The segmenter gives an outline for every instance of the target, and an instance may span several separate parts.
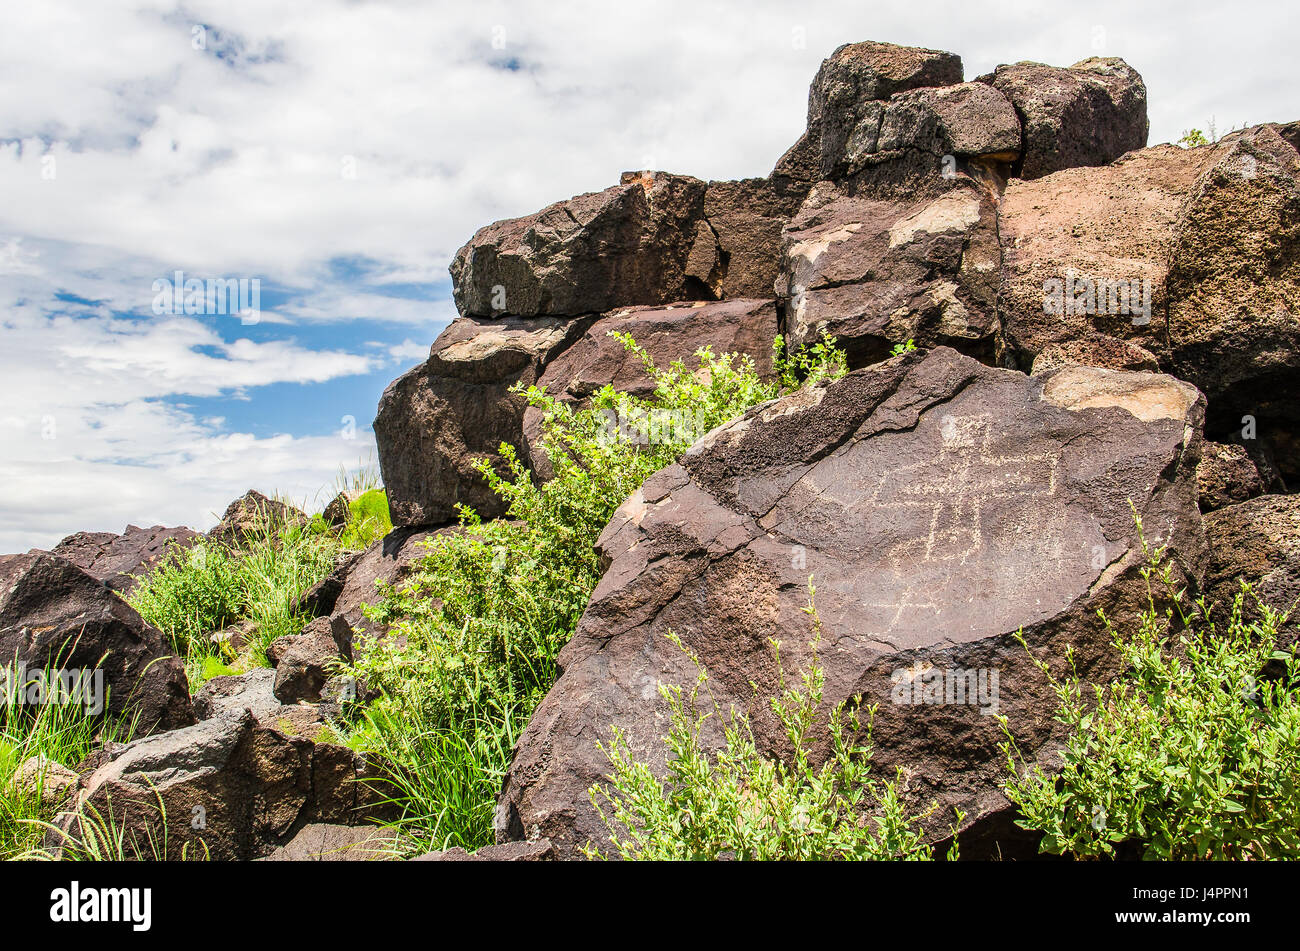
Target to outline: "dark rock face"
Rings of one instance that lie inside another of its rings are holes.
[[[36,551],[23,555],[0,556],[0,656],[5,664],[24,664],[30,675],[51,665],[65,671],[100,670],[107,696],[106,711],[111,716],[138,716],[136,734],[177,728],[194,722],[184,668],[161,633],[144,622],[136,612],[104,584],[64,558]]]
[[[1242,445],[1206,442],[1203,447],[1202,456],[1197,472],[1199,503],[1202,512],[1207,512],[1246,501],[1264,493],[1265,487],[1255,463]]]
[[[1204,402],[1194,388],[1166,376],[1070,366],[1036,379],[986,367],[949,349],[906,355],[755,409],[696,444],[681,462],[656,474],[622,506],[598,542],[610,564],[572,641],[559,655],[563,673],[530,722],[507,777],[497,815],[498,841],[545,835],[565,857],[605,834],[585,791],[609,769],[596,744],[620,726],[634,749],[662,768],[665,721],[657,683],[685,683],[694,673],[663,635],[675,631],[709,669],[711,693],[724,707],[748,708],[760,750],[778,751],[786,741],[761,698],[774,693],[776,672],[768,638],[780,637],[787,672],[808,660],[807,580],[815,578],[828,705],[857,696],[878,705],[874,735],[880,770],[907,767],[909,800],[940,803],[932,834],[941,839],[956,807],[965,810],[971,836],[1005,819],[1010,807],[999,790],[1004,768],[992,706],[1005,715],[1022,749],[1050,760],[1055,696],[1013,639],[1021,628],[1034,654],[1061,665],[1066,643],[1074,645],[1083,677],[1113,676],[1115,657],[1095,612],[1130,619],[1146,598],[1130,498],[1151,536],[1169,543],[1175,562],[1193,585],[1203,565],[1204,543],[1194,484]],[[982,702],[913,705],[899,698],[928,667],[986,690]]]
[[[364,617],[362,606],[380,601],[379,584],[399,586],[426,551],[424,543],[446,532],[457,531],[454,527],[431,531],[401,526],[364,550],[351,556],[299,600],[299,607],[318,618],[340,619],[349,629],[360,628],[365,634],[376,635],[384,633],[384,628]]]
[[[305,524],[308,520],[306,514],[292,505],[270,498],[251,488],[247,493],[234,501],[228,506],[220,522],[207,534],[212,538],[228,546],[237,548],[285,526]]]
[[[319,702],[334,665],[341,660],[350,662],[352,658],[352,632],[342,615],[332,618],[320,617],[308,624],[300,634],[278,639],[275,645],[273,695],[282,703]]]
[[[64,558],[124,597],[129,596],[140,578],[159,565],[174,549],[186,549],[202,536],[186,527],[167,528],[162,526],[145,528],[129,525],[122,534],[78,532],[65,538],[52,550],[53,554]]]
[[[992,74],[978,78],[1002,92],[1014,105],[1024,127],[1023,159],[1017,171],[1019,177],[1032,180],[1066,168],[1107,165],[1128,151],[1145,148],[1148,136],[1147,95],[1141,76],[1119,58],[1089,58],[1066,69],[1028,62],[999,66]]]
[[[823,332],[832,334],[848,354],[851,366],[862,366],[886,358],[893,346],[911,339],[921,346],[949,345],[991,362],[998,328],[997,289],[1001,262],[994,201],[985,190],[963,175],[963,184],[929,201],[897,201],[843,196],[829,183],[818,184],[785,230],[779,293],[786,304],[786,330],[793,347],[815,342]]]
[[[1216,620],[1224,621],[1242,582],[1250,583],[1255,596],[1244,601],[1243,611],[1248,620],[1258,616],[1257,599],[1277,610],[1290,611],[1291,619],[1281,632],[1281,647],[1295,644],[1300,629],[1300,546],[1300,496],[1270,495],[1225,507],[1205,515],[1205,529],[1211,552],[1206,581],[1207,600],[1213,602]]]
[[[697,236],[689,263],[688,276],[707,289],[712,299],[757,298],[771,297],[778,269],[782,226],[797,209],[804,193],[785,194],[768,179],[747,179],[739,181],[713,181],[708,183],[704,204],[704,218],[697,226]]]
[[[878,125],[878,103],[898,93],[925,87],[942,87],[962,83],[963,73],[960,56],[945,52],[869,41],[843,45],[823,62],[810,88],[808,112],[808,138],[815,147],[817,175],[809,181],[832,178],[844,170],[844,160],[851,140],[865,119],[869,125],[873,115]],[[811,164],[801,157],[794,161]]]
[[[201,707],[207,716],[195,725],[126,744],[84,778],[76,806],[85,812],[89,806],[106,818],[111,814],[128,842],[139,841],[145,858],[152,858],[152,847],[169,858],[207,854],[218,861],[261,857],[293,839],[309,823],[354,824],[383,814],[380,798],[368,783],[376,774],[362,756],[333,742],[315,707],[305,705],[280,706],[272,695],[271,670],[260,670],[246,676],[217,678],[205,685]],[[166,814],[165,851],[160,810]],[[75,820],[65,815],[64,823],[75,830]]]
[[[512,315],[572,315],[629,305],[662,303],[689,298],[685,270],[703,209],[705,182],[690,177],[658,172],[625,172],[620,185],[551,205],[536,214],[496,223],[480,230],[456,255],[451,267],[455,300],[461,315],[484,317]]]
[[[1215,145],[1189,150],[1163,145],[1129,154],[1108,167],[1066,170],[1035,181],[1010,183],[1001,205],[999,223],[1003,251],[1001,363],[1026,369],[1038,355],[1057,347],[1083,347],[1112,366],[1134,365],[1134,354],[1150,353],[1164,370],[1196,384],[1209,398],[1207,433],[1215,439],[1256,438],[1261,454],[1275,459],[1284,481],[1300,474],[1300,420],[1297,377],[1300,358],[1300,222],[1300,154],[1270,127],[1262,126],[1229,136]]]
[[[374,424],[380,465],[394,525],[436,525],[455,519],[457,502],[473,506],[487,518],[503,514],[504,506],[473,467],[475,460],[489,457],[503,473],[505,469],[496,452],[503,441],[518,445],[526,399],[510,390],[515,383],[533,384],[546,360],[578,335],[590,321],[507,318],[495,321],[468,317],[455,320],[435,342],[429,360],[389,385],[382,397]]]
[[[1210,403],[1207,431],[1219,436],[1242,429],[1245,415],[1255,418],[1262,442],[1269,443],[1285,480],[1300,479],[1300,152],[1266,125],[1235,134],[1211,149],[1197,149],[1209,154],[1174,231],[1168,274],[1169,371],[1199,386]]]

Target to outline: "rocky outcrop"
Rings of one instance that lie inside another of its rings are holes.
[[[847,352],[851,366],[862,366],[886,358],[893,347],[912,339],[919,346],[948,345],[991,362],[998,328],[997,299],[1000,259],[994,198],[964,175],[962,184],[934,199],[918,201],[881,200],[844,196],[830,182],[817,185],[785,230],[778,293],[786,309],[786,330],[792,347],[814,343],[824,333],[832,334]]]
[[[392,827],[370,825],[350,826],[315,822],[303,828],[289,843],[274,850],[264,861],[326,862],[385,861],[397,858],[398,838]]]
[[[655,475],[621,507],[597,546],[609,564],[573,639],[559,655],[563,673],[528,725],[505,783],[497,818],[498,840],[545,835],[565,857],[604,834],[585,792],[609,767],[596,745],[621,727],[632,748],[662,769],[663,707],[655,686],[693,678],[685,659],[663,636],[674,631],[708,668],[714,700],[748,710],[761,751],[782,750],[785,736],[762,700],[777,688],[770,638],[780,638],[787,671],[808,660],[807,578],[815,579],[829,705],[861,695],[863,704],[878,704],[873,735],[880,770],[907,769],[906,796],[917,805],[938,801],[932,833],[938,837],[960,807],[972,838],[1006,823],[1011,809],[999,790],[1005,770],[994,712],[1005,714],[1022,750],[1051,761],[1056,697],[1014,639],[1021,629],[1033,654],[1059,668],[1071,643],[1082,676],[1101,681],[1114,674],[1115,655],[1095,612],[1123,621],[1140,609],[1146,596],[1131,501],[1151,538],[1167,542],[1182,577],[1194,584],[1203,566],[1204,542],[1194,486],[1204,402],[1193,387],[1166,376],[1069,366],[1035,378],[986,367],[947,348],[903,356],[755,409],[696,444],[681,462]],[[914,703],[934,670],[949,678],[974,677],[966,703]]]
[[[1066,168],[1107,165],[1127,152],[1146,147],[1148,134],[1146,87],[1140,75],[1121,59],[1093,57],[1065,69],[1029,62],[1000,66],[991,74],[978,78],[1001,92],[1014,106],[1023,126],[1023,156],[1014,169],[1017,178],[1035,179]]]
[[[342,616],[317,618],[307,625],[302,632],[277,639],[268,649],[267,654],[275,669],[272,693],[280,703],[320,702],[327,683],[335,673],[335,668],[342,662],[352,662],[352,630]]]
[[[1237,435],[1259,441],[1257,453],[1275,459],[1285,480],[1297,475],[1299,425],[1296,372],[1300,351],[1300,320],[1294,302],[1300,298],[1300,189],[1300,154],[1270,127],[1263,126],[1230,135],[1216,145],[1188,150],[1166,145],[1129,154],[1108,167],[1065,170],[1035,181],[1009,183],[998,217],[1003,253],[1000,351],[1003,364],[1028,369],[1039,355],[1064,347],[1087,348],[1085,359],[1119,367],[1154,361],[1164,370],[1196,384],[1209,398],[1207,433],[1218,440]]]
[[[91,712],[136,719],[136,735],[180,727],[194,722],[184,668],[163,636],[108,587],[67,560],[45,552],[34,551],[24,555],[0,556],[0,656],[10,669],[25,670],[28,677],[38,677],[40,671],[85,672],[80,694]]]
[[[122,534],[99,532],[79,532],[65,538],[52,550],[53,554],[64,558],[124,597],[129,596],[140,578],[161,564],[173,551],[186,549],[202,536],[186,527],[167,528],[160,525],[146,528],[128,525]]]
[[[209,857],[220,860],[257,858],[294,839],[303,827],[312,823],[355,824],[387,813],[373,784],[376,774],[364,757],[337,743],[314,707],[303,704],[282,707],[272,694],[272,671],[263,669],[247,675],[215,678],[205,685],[196,704],[205,717],[192,726],[135,741],[115,751],[83,780],[75,805],[59,824],[75,839],[81,829],[75,815],[98,816],[100,822],[112,821],[127,845],[128,857]]]

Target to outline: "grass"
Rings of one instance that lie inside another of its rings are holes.
[[[62,801],[45,796],[47,772],[40,772],[34,785],[19,782],[18,773],[23,764],[35,756],[72,770],[107,741],[126,742],[131,738],[134,724],[110,722],[93,715],[80,703],[27,705],[21,701],[22,691],[5,690],[0,712],[0,859],[28,857],[39,848],[46,832],[45,825],[58,810]],[[21,686],[18,665],[10,665],[5,672],[7,684]],[[55,677],[56,668],[52,667],[40,673],[50,682]],[[27,670],[28,680],[37,674]]]

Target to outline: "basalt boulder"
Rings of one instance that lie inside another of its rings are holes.
[[[126,843],[126,858],[208,857],[219,860],[261,858],[292,839],[310,823],[355,824],[389,816],[374,783],[379,773],[363,756],[338,743],[315,707],[304,704],[281,706],[272,694],[272,670],[260,670],[248,675],[215,678],[205,686],[200,708],[206,716],[193,726],[134,741],[114,751],[108,759],[83,778],[77,800],[58,823],[76,839],[83,826],[77,816],[98,816],[101,824],[111,821]]]
[[[158,525],[146,529],[129,524],[122,534],[99,532],[79,532],[65,538],[51,552],[66,559],[123,596],[129,596],[141,577],[155,568],[175,551],[187,549],[202,536],[186,527],[170,528]]]
[[[47,670],[89,673],[80,686],[96,694],[100,685],[108,696],[83,696],[92,712],[136,718],[136,735],[181,727],[194,722],[184,667],[162,633],[145,622],[136,611],[106,585],[62,557],[35,550],[23,555],[0,556],[0,656],[5,666],[21,665],[30,679]]]
[[[559,654],[560,678],[530,720],[509,771],[496,814],[497,841],[548,837],[562,857],[607,840],[586,791],[610,771],[598,746],[620,728],[634,753],[662,771],[667,720],[658,685],[693,681],[696,671],[666,636],[675,632],[706,666],[713,700],[748,712],[760,751],[779,755],[787,741],[765,700],[779,689],[771,638],[779,638],[785,671],[801,669],[810,658],[809,575],[816,586],[826,707],[855,698],[878,707],[873,734],[877,767],[886,776],[905,768],[904,796],[915,807],[938,803],[926,825],[932,841],[946,837],[957,807],[966,813],[962,836],[981,854],[1013,854],[998,713],[1003,714],[1022,751],[1050,766],[1058,743],[1055,693],[1015,639],[1022,630],[1030,651],[1060,675],[1072,644],[1081,676],[1099,682],[1117,673],[1118,661],[1096,611],[1124,624],[1142,608],[1147,597],[1133,505],[1149,538],[1167,543],[1176,575],[1194,587],[1203,568],[1205,545],[1194,485],[1204,401],[1195,388],[1167,376],[1068,366],[1036,378],[992,368],[944,348],[910,353],[759,407],[708,435],[625,502],[597,542],[607,567],[573,639]],[[717,724],[709,720],[701,741],[719,744]],[[931,694],[936,677],[964,688]],[[813,760],[829,754],[821,739]]]
[[[998,66],[994,72],[976,80],[991,85],[1011,101],[1023,125],[1023,159],[1014,167],[1016,176],[1030,180],[1067,168],[1105,165],[1129,151],[1146,147],[1148,134],[1147,95],[1142,77],[1121,59],[1093,57],[1065,69],[1029,62]]]
[[[886,358],[893,347],[911,340],[921,346],[948,345],[991,363],[998,329],[997,298],[1001,262],[994,197],[976,181],[963,175],[961,185],[930,200],[883,200],[845,196],[829,182],[816,185],[795,218],[786,226],[778,291],[786,310],[786,332],[792,346],[807,345],[829,332],[846,351],[852,366],[862,366]]]
[[[525,217],[497,222],[480,230],[456,254],[450,268],[456,305],[461,315],[482,317],[503,316],[570,315],[603,311],[620,306],[663,303],[692,298],[694,287],[687,279],[686,266],[703,212],[706,185],[698,179],[661,172],[625,172],[620,184],[599,192],[580,195]]]
[[[247,493],[230,503],[217,526],[208,532],[208,536],[232,548],[240,548],[287,527],[305,524],[308,520],[306,514],[296,507],[284,501],[270,498],[251,488]]]
[[[535,383],[545,362],[583,332],[592,319],[524,318],[510,317],[494,320],[476,317],[457,318],[435,341],[428,360],[390,384],[381,398],[374,424],[379,460],[393,522],[399,526],[434,526],[455,519],[458,502],[475,507],[487,518],[503,514],[504,506],[475,468],[476,461],[487,457],[504,473],[498,450],[502,441],[520,446],[526,398],[511,387]]]
[[[1000,295],[1000,363],[1028,370],[1041,354],[1072,347],[1079,359],[1129,367],[1153,358],[1161,369],[1196,384],[1208,397],[1207,435],[1228,442],[1235,433],[1258,442],[1257,459],[1273,458],[1284,480],[1300,477],[1300,401],[1296,383],[1300,359],[1300,201],[1300,153],[1272,127],[1260,126],[1230,135],[1214,145],[1191,149],[1163,146],[1132,152],[1107,167],[1067,169],[1034,181],[1011,181],[1003,198],[998,219],[1004,262]]]
[[[1202,456],[1197,472],[1199,503],[1202,512],[1207,512],[1246,501],[1264,493],[1266,488],[1257,466],[1242,444],[1223,444],[1206,441],[1203,446]]]
[[[1210,558],[1206,581],[1207,597],[1215,617],[1222,623],[1245,582],[1254,592],[1243,601],[1243,612],[1247,620],[1258,619],[1260,603],[1290,614],[1290,620],[1279,633],[1280,647],[1294,645],[1300,632],[1300,563],[1300,495],[1265,495],[1208,513],[1205,518],[1205,527],[1210,549]]]

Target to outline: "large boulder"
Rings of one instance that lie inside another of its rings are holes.
[[[562,674],[530,721],[509,771],[497,811],[497,841],[544,836],[566,857],[606,835],[586,793],[610,768],[597,746],[620,727],[634,752],[662,770],[667,716],[656,686],[693,680],[694,670],[665,636],[672,631],[703,660],[714,700],[749,712],[759,750],[777,754],[787,742],[764,699],[777,691],[777,670],[769,639],[777,636],[787,672],[809,660],[808,578],[815,579],[828,707],[856,696],[877,707],[874,735],[877,767],[884,776],[906,769],[905,797],[911,805],[940,804],[927,823],[931,838],[940,839],[961,807],[968,842],[990,834],[1010,818],[996,712],[1004,714],[1022,751],[1051,767],[1058,739],[1055,694],[1015,640],[1021,630],[1032,652],[1060,673],[1070,644],[1082,677],[1104,682],[1119,665],[1096,611],[1127,624],[1147,601],[1133,504],[1149,539],[1167,543],[1177,573],[1194,585],[1205,555],[1195,482],[1204,401],[1193,387],[1166,376],[1069,366],[1036,378],[989,367],[945,348],[911,353],[762,406],[705,437],[678,463],[655,475],[619,509],[597,544],[609,565],[572,640],[558,656]],[[936,669],[952,684],[969,672],[982,691],[950,704],[905,702],[929,697],[909,679]],[[720,741],[711,720],[703,740]],[[823,737],[814,759],[828,755]]]
[[[833,178],[842,173],[850,141],[864,119],[874,117],[879,121],[879,103],[898,93],[925,87],[951,86],[962,82],[963,72],[960,56],[942,51],[898,46],[882,42],[867,41],[839,46],[822,64],[810,87],[807,120],[807,145],[803,147],[815,158],[815,163],[801,154],[789,157],[792,164],[812,165],[805,174],[812,181]]]
[[[260,858],[292,840],[303,827],[311,823],[354,824],[387,815],[375,786],[375,768],[361,755],[338,743],[314,706],[302,704],[281,707],[272,694],[272,670],[260,670],[248,675],[216,678],[205,685],[200,708],[206,717],[192,726],[132,742],[114,752],[84,778],[75,804],[59,822],[74,838],[82,833],[78,813],[118,830],[127,846],[127,858],[209,857],[220,860]]]
[[[688,263],[688,276],[697,288],[705,288],[710,299],[758,298],[771,296],[778,269],[783,224],[798,208],[805,192],[793,194],[781,189],[769,179],[747,179],[738,181],[710,181],[705,194],[703,217],[697,224],[697,234]]]
[[[786,307],[786,331],[792,347],[813,343],[822,333],[830,333],[847,352],[851,366],[862,366],[886,358],[894,346],[912,340],[922,346],[948,345],[991,363],[998,329],[997,296],[1001,262],[994,197],[973,180],[963,175],[961,185],[930,200],[883,200],[845,196],[829,182],[816,185],[796,217],[786,226],[778,291]]]
[[[1067,168],[1105,165],[1129,151],[1146,147],[1148,132],[1146,87],[1140,75],[1121,59],[1093,57],[1065,69],[1029,62],[998,66],[994,72],[976,80],[993,86],[1010,100],[1022,122],[1024,135],[1023,157],[1015,171],[1020,178],[1033,179]]]
[[[437,525],[455,519],[457,503],[471,505],[487,518],[503,514],[504,506],[473,466],[478,459],[489,458],[504,472],[497,450],[503,441],[519,446],[526,398],[510,389],[535,382],[545,362],[579,335],[591,320],[463,317],[455,321],[435,340],[428,360],[390,384],[381,398],[374,424],[378,454],[393,523],[399,526]]]
[[[1203,446],[1202,457],[1197,470],[1199,504],[1202,512],[1208,512],[1248,500],[1264,493],[1266,488],[1256,464],[1242,444],[1223,444],[1206,441]]]
[[[1002,323],[1000,361],[1027,370],[1041,354],[1073,347],[1077,359],[1114,361],[1108,365],[1130,367],[1154,360],[1163,369],[1197,385],[1208,397],[1207,433],[1217,440],[1252,439],[1263,445],[1251,454],[1275,459],[1284,479],[1300,476],[1300,376],[1300,310],[1300,154],[1271,127],[1261,126],[1228,136],[1215,145],[1192,149],[1162,146],[1130,153],[1107,167],[1068,169],[1031,182],[1011,181],[1001,204],[999,226],[1004,255],[999,308]]]
[[[186,527],[169,528],[158,525],[146,529],[129,524],[122,534],[99,532],[79,532],[64,538],[51,552],[64,558],[124,597],[129,596],[141,577],[155,568],[175,551],[188,548],[202,536]]]
[[[694,178],[660,172],[625,172],[620,184],[600,192],[580,195],[525,217],[497,222],[480,230],[456,254],[450,268],[456,305],[463,316],[495,316],[574,315],[628,305],[665,303],[693,297],[685,271],[703,209],[706,183]]]
[[[50,668],[69,673],[86,670],[89,679],[84,685],[94,694],[101,685],[108,696],[88,697],[91,712],[106,712],[113,717],[136,717],[136,735],[181,727],[194,722],[184,667],[162,633],[146,623],[134,609],[100,581],[67,560],[45,552],[34,551],[24,555],[0,556],[0,664],[24,668],[29,678]]]

